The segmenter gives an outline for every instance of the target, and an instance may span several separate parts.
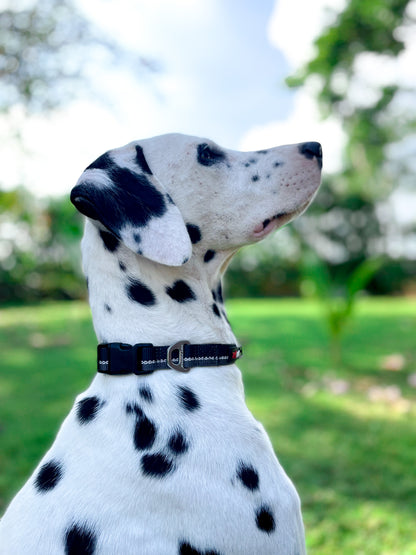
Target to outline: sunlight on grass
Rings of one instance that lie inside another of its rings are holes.
[[[255,415],[266,427],[282,465],[295,483],[302,500],[309,553],[313,555],[358,555],[416,555],[414,527],[416,516],[416,482],[414,468],[416,391],[409,378],[416,373],[416,303],[407,299],[364,300],[359,304],[356,317],[348,328],[343,341],[343,364],[334,369],[328,350],[328,335],[318,305],[312,301],[263,299],[228,302],[229,316],[236,334],[244,349],[244,356],[238,364],[243,374],[248,405]],[[88,306],[83,303],[57,303],[29,307],[9,308],[0,312],[0,346],[2,354],[2,367],[0,371],[0,503],[1,509],[27,478],[36,463],[52,441],[60,424],[72,405],[75,395],[87,387],[93,376],[95,364],[95,339]],[[382,361],[393,353],[399,353],[400,370],[388,371]]]

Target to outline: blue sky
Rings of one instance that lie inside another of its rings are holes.
[[[229,148],[253,149],[306,140],[321,140],[323,128],[308,129],[308,119],[313,108],[307,106],[299,124],[289,119],[298,109],[296,95],[285,87],[284,79],[301,59],[319,26],[311,15],[322,13],[320,5],[344,0],[317,0],[308,14],[303,0],[140,0],[78,0],[79,6],[105,33],[160,64],[161,72],[145,77],[139,70],[136,75],[122,68],[104,66],[99,58],[88,59],[89,74],[98,98],[84,97],[52,114],[25,119],[18,105],[10,118],[21,127],[25,148],[24,153],[8,134],[10,120],[0,117],[0,155],[2,159],[2,182],[9,186],[23,182],[37,195],[64,194],[68,192],[85,166],[100,153],[133,140],[170,132],[179,132],[208,137]],[[280,46],[274,34],[285,36],[285,29],[296,24],[296,33],[288,34]],[[288,124],[280,132],[273,127],[279,122]],[[301,5],[303,15],[301,23],[297,15]]]
[[[274,5],[273,0],[264,0],[257,2],[231,0],[218,3],[214,21],[205,22],[202,18],[187,30],[187,44],[178,45],[174,57],[166,56],[166,64],[172,63],[173,68],[179,58],[185,75],[198,76],[194,83],[195,96],[189,101],[187,117],[183,124],[190,132],[201,133],[214,137],[221,143],[237,148],[242,136],[254,125],[264,125],[272,119],[283,119],[293,106],[292,94],[283,86],[283,81],[290,69],[282,52],[271,45],[266,35],[267,27]],[[175,43],[175,32],[170,36],[173,46]],[[183,49],[188,50],[188,56],[183,56]]]
[[[272,119],[282,119],[291,109],[293,102],[292,95],[282,83],[290,70],[283,52],[271,44],[267,36],[267,28],[275,4],[274,0],[255,2],[248,0],[178,0],[145,2],[141,1],[121,0],[118,11],[129,13],[129,21],[114,17],[114,3],[107,2],[107,10],[93,9],[94,3],[103,4],[103,0],[96,0],[88,5],[88,13],[110,33],[130,47],[158,61],[162,72],[143,84],[144,91],[137,91],[137,85],[120,75],[121,82],[111,84],[113,98],[126,103],[122,114],[129,120],[126,110],[134,113],[129,116],[137,126],[137,131],[149,134],[177,131],[211,137],[229,147],[237,147],[244,133],[252,126],[266,124]],[[136,90],[141,102],[137,103],[127,92],[129,88]],[[103,74],[103,86],[110,87]]]
[[[84,96],[53,114],[26,119],[20,107],[16,106],[10,118],[0,117],[0,157],[2,161],[1,182],[9,187],[23,183],[38,195],[67,194],[84,168],[102,152],[135,140],[169,132],[180,132],[211,138],[225,147],[248,150],[317,139],[324,145],[324,170],[331,172],[339,168],[344,135],[339,123],[333,117],[321,122],[314,99],[313,86],[294,92],[285,88],[284,79],[313,55],[313,40],[334,16],[327,8],[340,11],[346,0],[209,0],[77,0],[80,7],[108,36],[118,40],[143,55],[157,60],[162,71],[146,77],[138,70],[136,75],[122,67],[109,67],[98,57],[88,59],[89,75],[97,97]],[[384,60],[365,59],[355,88],[358,101],[362,101],[379,79],[398,81],[415,75],[416,40],[413,34],[405,53],[390,70]],[[24,152],[10,135],[10,121],[20,126],[24,144]]]

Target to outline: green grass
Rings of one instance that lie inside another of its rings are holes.
[[[416,389],[408,384],[409,375],[416,373],[416,302],[408,299],[365,300],[359,304],[356,316],[343,339],[343,364],[335,369],[331,363],[327,333],[318,305],[302,300],[277,301],[268,299],[228,302],[229,315],[235,331],[244,346],[245,355],[239,364],[244,376],[248,405],[258,419],[262,421],[269,433],[280,461],[296,485],[302,500],[309,553],[317,555],[340,553],[344,555],[416,555],[416,475],[415,466],[416,444]],[[71,407],[75,395],[87,387],[92,378],[91,369],[94,365],[95,340],[88,307],[81,303],[60,303],[33,307],[9,308],[0,312],[0,513],[14,493],[22,484],[53,439],[62,420]],[[397,372],[382,369],[383,357],[399,352],[404,358],[404,367]]]

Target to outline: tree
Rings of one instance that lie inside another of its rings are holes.
[[[398,67],[408,53],[408,39],[416,34],[416,26],[411,10],[416,0],[349,0],[343,11],[333,17],[333,21],[315,40],[315,56],[286,81],[292,87],[306,87],[317,100],[324,118],[329,115],[336,116],[347,137],[342,170],[334,175],[324,174],[320,192],[305,214],[279,233],[260,253],[243,250],[233,262],[229,272],[237,277],[228,287],[231,294],[242,295],[242,283],[249,282],[252,294],[259,282],[261,289],[257,294],[294,294],[311,291],[311,287],[327,287],[319,295],[327,298],[338,297],[343,306],[350,306],[348,284],[360,267],[376,269],[370,279],[359,281],[369,292],[387,294],[415,288],[416,263],[415,259],[416,229],[414,224],[396,220],[391,207],[391,192],[400,189],[414,190],[416,141],[414,134],[416,127],[416,83],[399,74]],[[325,279],[316,280],[316,265],[308,265],[308,259],[320,260]],[[273,278],[264,280],[267,267]],[[384,265],[380,268],[378,262],[380,254]],[[243,272],[245,279],[236,279]],[[377,262],[365,263],[375,257]],[[318,257],[309,256],[312,250]]]
[[[86,72],[87,64],[97,59],[133,67],[135,75],[155,69],[155,64],[135,53],[128,51],[103,34],[77,10],[74,0],[9,0],[7,8],[0,12],[0,114],[4,119],[11,115],[15,106],[19,106],[24,118],[40,112],[46,113],[65,105],[88,87]],[[82,224],[68,199],[42,200],[35,198],[21,186],[12,191],[2,191],[0,182],[0,302],[36,300],[44,297],[65,299],[83,296],[85,289],[80,275],[79,260],[79,241],[82,231]],[[19,142],[22,119],[18,118],[12,132]]]
[[[107,37],[78,10],[73,0],[35,0],[31,3],[10,0],[8,8],[0,12],[0,77],[3,85],[0,91],[0,112],[6,112],[17,104],[23,106],[28,113],[51,110],[66,103],[74,97],[79,89],[80,81],[84,76],[84,90],[86,82],[83,72],[87,62],[92,60],[97,53],[103,54],[107,62],[115,62],[134,67],[135,75],[138,70],[155,70],[155,63],[135,53],[128,51],[115,41]]]
[[[48,200],[35,198],[26,190],[19,188],[12,191],[0,192],[0,286],[0,303],[11,302],[36,301],[45,298],[65,299],[80,298],[85,295],[85,287],[79,262],[79,244],[82,234],[82,221],[66,198]]]
[[[416,102],[408,102],[409,94],[415,97],[415,86],[405,82],[396,71],[400,60],[406,53],[406,43],[416,27],[409,8],[412,0],[350,0],[344,9],[315,41],[316,55],[287,82],[292,86],[313,86],[314,93],[324,116],[331,114],[338,118],[347,137],[342,170],[336,175],[327,176],[324,181],[322,191],[309,211],[295,226],[304,242],[315,248],[328,263],[330,274],[338,284],[345,283],[345,277],[368,257],[384,254],[390,257],[386,264],[402,282],[415,274],[416,267],[413,253],[402,253],[398,259],[391,247],[391,237],[395,235],[396,241],[416,240],[415,225],[404,225],[395,219],[391,209],[386,217],[384,213],[389,201],[389,195],[400,187],[408,187],[409,181],[413,183],[415,168],[404,145],[410,141],[415,150]],[[391,285],[385,281],[386,271],[381,270],[371,282],[371,287],[377,292],[391,292]],[[399,152],[407,152],[402,158]]]
[[[387,166],[390,156],[387,148],[416,130],[416,105],[410,110],[403,111],[401,104],[404,95],[412,91],[398,81],[395,72],[391,71],[406,47],[405,37],[415,30],[415,22],[408,9],[413,0],[350,0],[331,26],[324,30],[315,42],[316,56],[287,81],[292,87],[304,84],[313,77],[317,77],[316,96],[324,116],[330,113],[338,116],[347,135],[347,144],[344,159],[345,169],[339,177],[345,190],[362,192],[369,198],[379,198],[389,192],[395,183]],[[376,78],[372,74],[370,82],[363,71],[372,64],[379,68],[383,74]],[[395,178],[398,169],[396,165]]]

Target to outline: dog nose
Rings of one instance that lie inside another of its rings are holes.
[[[322,148],[320,143],[316,142],[307,142],[299,145],[299,152],[307,158],[312,159],[316,157],[319,167],[322,168]]]

